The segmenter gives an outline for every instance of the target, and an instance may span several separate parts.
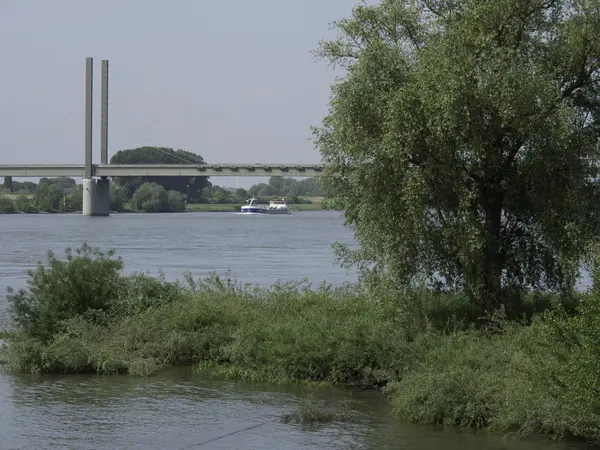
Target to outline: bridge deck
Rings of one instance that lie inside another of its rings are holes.
[[[321,176],[323,169],[323,165],[310,165],[276,164],[271,165],[257,164],[217,164],[195,165],[133,165],[111,164],[93,165],[93,175],[100,177],[136,176],[184,176],[188,177],[199,176],[225,176],[230,177],[245,176],[264,177],[275,176],[298,177],[310,177]],[[84,177],[85,171],[85,165],[74,164],[76,165],[0,165],[0,177],[9,176],[14,177]]]

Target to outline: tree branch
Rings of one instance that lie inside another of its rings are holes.
[[[563,90],[562,97],[564,99],[569,97],[578,89],[583,87],[591,80],[592,76],[596,71],[600,69],[600,64],[592,65],[587,71],[585,67],[588,58],[586,54],[583,60],[581,69],[576,80]]]

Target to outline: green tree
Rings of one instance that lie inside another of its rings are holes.
[[[12,192],[25,194],[34,193],[37,187],[37,184],[30,181],[22,182],[12,180]]]
[[[230,203],[232,200],[232,195],[230,191],[219,186],[213,186],[212,191],[212,198],[211,200],[215,203]]]
[[[235,199],[236,201],[241,203],[248,199],[248,193],[245,189],[241,188],[237,188],[235,192]]]
[[[41,182],[37,187],[33,198],[34,204],[39,211],[44,211],[49,212],[62,210],[63,206],[63,199],[64,197],[63,190],[60,184],[54,183]]]
[[[120,258],[113,258],[114,251],[103,252],[84,243],[73,252],[70,248],[65,251],[66,260],[59,260],[52,252],[48,252],[47,265],[38,262],[37,269],[28,271],[28,290],[21,289],[16,292],[9,288],[8,300],[12,317],[16,325],[31,336],[47,342],[58,329],[62,321],[92,311],[108,311],[118,297],[123,285],[120,272],[124,264]]]
[[[148,212],[180,212],[185,210],[185,203],[183,195],[176,191],[166,191],[163,186],[154,183],[145,183],[136,191],[129,204],[136,210]]]
[[[19,195],[15,201],[15,204],[17,211],[24,213],[33,213],[37,212],[37,211],[33,204],[31,199],[26,195]]]
[[[110,210],[112,211],[121,212],[125,210],[125,205],[128,199],[126,193],[125,189],[119,186],[114,183],[110,183]]]
[[[64,193],[68,193],[76,186],[76,182],[73,178],[65,177],[60,177],[50,178],[42,177],[39,182],[39,184],[43,184],[56,185],[60,186]]]
[[[298,183],[298,181],[292,178],[287,178],[280,176],[273,176],[269,178],[268,185],[273,193],[273,195],[278,195],[280,196],[287,195],[290,190],[294,185]]]
[[[112,156],[110,164],[190,164],[201,165],[205,164],[203,158],[199,155],[188,151],[162,147],[150,147],[146,146],[133,149],[120,150]],[[197,177],[182,177],[178,176],[174,177],[165,176],[163,177],[115,177],[114,180],[117,184],[125,189],[128,198],[131,198],[137,189],[144,183],[155,183],[161,185],[167,190],[174,190],[186,195],[189,201],[194,201],[200,199],[202,190],[209,184],[208,177],[199,176]]]
[[[75,185],[70,189],[70,193],[66,199],[66,206],[67,210],[73,212],[82,211],[83,207],[83,185]]]
[[[172,190],[167,192],[168,196],[167,200],[169,209],[172,212],[183,212],[186,208],[186,204],[184,195],[176,191]]]
[[[316,143],[327,166],[324,179],[327,190],[335,191],[335,206],[342,209],[362,248],[356,251],[338,247],[343,262],[371,268],[365,273],[386,272],[404,289],[422,281],[449,289],[465,289],[481,308],[496,307],[506,293],[531,288],[570,290],[589,245],[600,235],[599,197],[596,168],[600,122],[600,20],[597,2],[549,0],[383,0],[380,4],[356,6],[351,17],[335,22],[339,38],[322,43],[318,53],[332,63],[345,67],[346,75],[333,86],[330,110],[321,127],[314,130]]]
[[[13,200],[5,196],[0,195],[0,214],[12,214],[17,212],[17,209]]]
[[[292,196],[324,196],[319,179],[315,178],[307,178],[290,185],[285,195]]]
[[[254,197],[266,197],[271,196],[278,195],[278,193],[274,187],[268,184],[264,183],[259,183],[250,187],[248,191],[249,194]]]
[[[13,193],[13,182],[12,177],[8,176],[6,177],[4,177],[3,186],[3,188],[9,192]]]

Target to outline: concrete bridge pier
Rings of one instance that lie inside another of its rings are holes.
[[[85,115],[85,175],[83,179],[83,195],[82,214],[85,216],[109,216],[110,212],[110,180],[106,177],[96,178],[93,176],[92,157],[92,132],[93,110],[93,58],[89,57],[86,60],[86,92]],[[108,164],[108,60],[102,60],[101,123],[101,164]]]
[[[102,178],[98,179],[94,178],[87,179],[83,179],[83,201],[82,214],[85,216],[109,216],[110,212],[110,180],[106,178]]]

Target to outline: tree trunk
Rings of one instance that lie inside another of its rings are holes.
[[[484,229],[485,239],[483,250],[483,262],[480,274],[480,301],[483,310],[490,312],[498,308],[502,302],[502,274],[504,266],[504,258],[501,252],[501,237],[502,197],[499,192],[494,192],[493,195],[487,195],[484,201],[485,221]]]

